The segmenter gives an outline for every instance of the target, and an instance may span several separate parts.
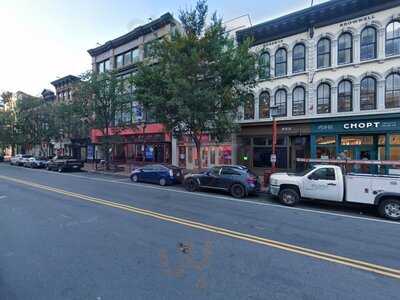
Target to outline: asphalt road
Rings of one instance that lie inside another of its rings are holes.
[[[26,169],[0,164],[0,300],[22,299],[255,299],[400,299],[400,223],[390,222],[376,218],[373,209],[306,204],[294,209],[283,207],[264,197],[239,201],[222,194],[204,193],[190,194],[177,187],[167,188],[131,183],[127,180],[83,173],[61,174],[40,170]]]

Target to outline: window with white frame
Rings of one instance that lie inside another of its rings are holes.
[[[252,94],[248,94],[246,97],[244,107],[244,120],[253,120],[255,116],[255,104],[254,97]]]
[[[305,115],[305,95],[306,93],[304,87],[299,86],[301,87],[296,87],[293,91],[292,113],[293,116],[296,116]]]
[[[306,49],[304,44],[297,44],[293,49],[293,67],[292,65],[293,73],[295,73],[304,72],[306,67]]]
[[[360,85],[360,110],[364,111],[365,110],[372,110],[376,109],[377,90],[377,86],[376,79],[368,76],[368,77],[363,78]]]
[[[287,116],[287,94],[286,90],[282,89],[279,89],[275,94],[275,106],[277,106],[277,117],[282,117]]]
[[[329,38],[323,38],[318,42],[317,47],[317,68],[323,68],[330,67],[331,65],[331,42]]]
[[[400,74],[396,73],[394,73],[389,75],[386,79],[386,88],[385,103],[385,107],[388,108],[400,108]]]
[[[351,81],[347,80],[343,80],[339,83],[338,88],[338,104],[337,102],[338,108],[338,112],[349,112],[353,110],[353,86]]]
[[[323,84],[320,84],[317,90],[317,113],[319,114],[323,114],[330,113],[331,111],[331,89],[330,85],[326,83],[321,83]]]
[[[260,79],[269,79],[270,77],[270,55],[268,52],[264,52],[260,55],[259,60],[259,75]]]
[[[353,39],[351,34],[347,32],[342,34],[341,34],[338,40],[338,64],[348,64],[353,62]]]
[[[282,48],[278,49],[275,55],[275,76],[278,77],[287,75],[287,52],[285,48]]]
[[[259,119],[265,119],[270,117],[270,94],[267,92],[265,91],[261,93],[259,97]]]
[[[360,57],[361,61],[369,60],[371,59],[375,59],[377,56],[377,32],[375,28],[370,26],[364,29],[361,33],[360,42]]]
[[[400,22],[398,21],[394,21],[390,23],[389,23],[386,28],[386,55],[388,56],[399,55],[400,53]]]

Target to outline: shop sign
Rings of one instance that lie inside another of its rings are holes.
[[[388,120],[354,121],[336,122],[332,122],[320,124],[312,124],[312,133],[338,133],[355,132],[353,133],[360,132],[376,132],[384,130],[384,131],[393,130],[398,130],[400,127],[400,119],[386,119]]]

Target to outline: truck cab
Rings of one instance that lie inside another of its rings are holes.
[[[303,198],[339,202],[347,202],[358,203],[377,206],[380,214],[385,217],[394,220],[400,220],[400,177],[380,175],[362,174],[344,174],[341,167],[334,165],[318,165],[299,173],[294,174],[286,173],[278,173],[271,175],[270,182],[270,191],[272,195],[277,196],[282,203],[289,206],[293,206]]]

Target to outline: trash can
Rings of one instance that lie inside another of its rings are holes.
[[[264,186],[267,187],[269,185],[270,177],[272,174],[272,170],[270,169],[265,169],[264,172]]]

